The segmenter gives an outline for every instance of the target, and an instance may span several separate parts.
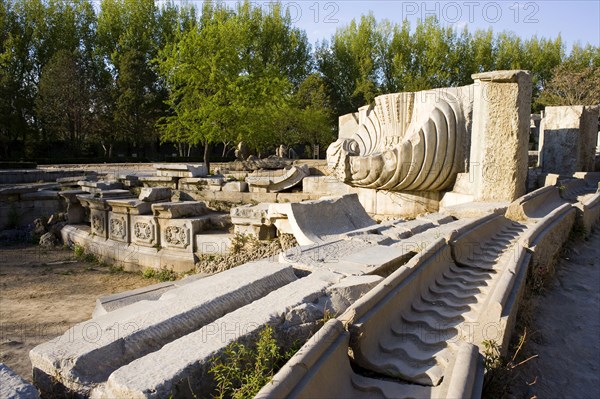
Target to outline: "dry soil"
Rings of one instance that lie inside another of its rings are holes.
[[[72,251],[61,248],[47,250],[35,245],[0,247],[0,361],[6,364],[25,379],[31,381],[31,365],[28,354],[33,347],[62,334],[76,323],[90,319],[97,297],[153,284],[157,281],[143,278],[140,274],[116,272],[108,267],[77,260]]]

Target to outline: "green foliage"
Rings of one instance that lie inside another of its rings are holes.
[[[77,245],[75,245],[73,251],[74,249],[74,253],[77,258],[81,258],[84,254],[85,253],[85,249],[81,246]]]
[[[256,342],[248,345],[235,341],[228,344],[223,353],[212,360],[209,372],[213,377],[216,383],[216,389],[212,397],[222,399],[227,398],[238,399],[253,398],[263,386],[268,383],[279,368],[295,353],[297,348],[283,354],[273,335],[273,328],[267,324],[260,333]]]
[[[73,250],[75,255],[78,260],[85,262],[94,263],[98,264],[100,262],[99,261],[98,257],[94,254],[87,251],[86,251],[84,247],[77,245],[75,245]]]
[[[522,38],[510,32],[458,30],[430,17],[411,27],[407,21],[397,24],[367,14],[338,29],[329,41],[320,42],[313,53],[305,32],[295,26],[280,3],[271,3],[267,9],[245,1],[235,5],[207,0],[203,4],[146,0],[65,0],[12,0],[0,3],[0,157],[7,158],[46,156],[49,143],[59,142],[77,157],[90,157],[102,147],[105,157],[112,157],[114,143],[127,144],[129,155],[151,144],[175,143],[183,157],[195,146],[204,146],[207,162],[211,144],[223,143],[225,150],[243,139],[256,153],[265,155],[279,145],[319,145],[324,150],[336,135],[337,117],[372,102],[378,94],[471,84],[471,74],[484,71],[519,68],[532,71],[534,112],[549,104],[598,103],[600,47],[575,44],[568,53],[561,38]]]
[[[161,282],[174,281],[178,279],[178,274],[171,269],[163,266],[159,269],[150,268],[146,268],[142,273],[142,277],[149,279],[155,279]]]
[[[484,348],[483,354],[484,362],[484,367],[486,372],[489,372],[498,367],[502,364],[500,355],[499,346],[496,341],[490,340],[483,340],[482,344]]]

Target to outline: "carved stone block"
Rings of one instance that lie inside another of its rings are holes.
[[[108,212],[108,237],[113,240],[122,242],[126,243],[130,243],[129,228],[129,215],[121,213],[117,213],[110,211],[112,212]]]
[[[131,225],[130,229],[131,235],[131,242],[141,246],[152,247],[159,244],[157,230],[157,224],[154,217],[150,215],[131,215]]]
[[[90,217],[91,233],[97,236],[104,238],[108,238],[108,225],[107,227],[108,212],[103,210],[94,209],[90,209]]]

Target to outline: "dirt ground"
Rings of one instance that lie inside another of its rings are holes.
[[[556,274],[549,286],[542,295],[538,297],[532,331],[528,332],[529,339],[525,346],[528,353],[537,357],[520,366],[518,382],[510,389],[516,398],[588,398],[593,399],[600,398],[600,231],[598,230],[588,240],[574,243],[556,265]]]
[[[31,365],[28,354],[34,346],[62,334],[76,323],[90,319],[97,297],[157,283],[153,280],[144,278],[139,274],[126,273],[113,270],[106,266],[77,260],[72,251],[61,248],[47,250],[35,245],[19,245],[0,248],[0,362],[5,363],[25,379],[31,380]]]

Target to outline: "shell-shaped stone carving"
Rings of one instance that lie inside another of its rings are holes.
[[[460,101],[450,93],[436,92],[421,92],[417,93],[399,93],[380,96],[376,98],[375,105],[361,108],[358,114],[358,128],[351,138],[339,139],[330,146],[327,152],[328,166],[339,179],[352,186],[393,191],[437,191],[445,189],[453,183],[458,169],[461,141],[465,134],[465,126]]]

